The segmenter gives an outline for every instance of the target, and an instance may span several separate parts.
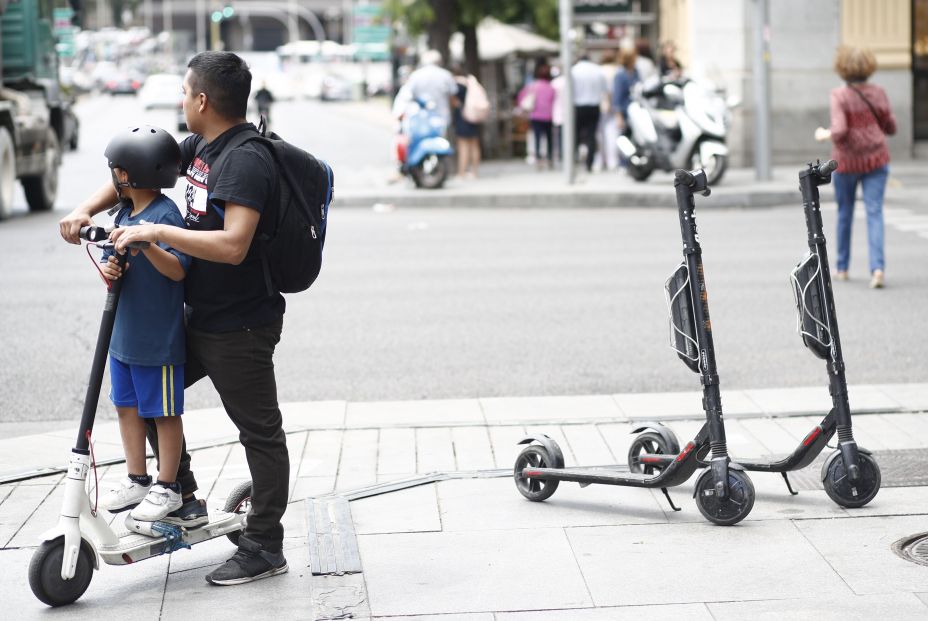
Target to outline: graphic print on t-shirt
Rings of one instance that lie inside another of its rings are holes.
[[[187,210],[186,219],[188,225],[199,222],[207,213],[207,182],[210,166],[199,157],[195,157],[188,168],[186,174],[187,185],[185,196]]]

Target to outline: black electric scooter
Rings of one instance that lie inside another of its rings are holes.
[[[674,182],[683,244],[684,259],[665,284],[673,328],[672,337],[679,356],[689,368],[701,376],[706,422],[694,438],[657,473],[630,473],[611,468],[564,467],[563,454],[554,440],[543,434],[526,437],[519,444],[528,444],[517,457],[514,468],[515,485],[523,496],[532,501],[541,501],[551,497],[561,481],[579,482],[583,488],[591,483],[661,489],[674,511],[679,511],[670,498],[667,488],[679,485],[688,480],[711,449],[711,468],[702,473],[695,483],[694,495],[699,510],[706,519],[718,525],[733,525],[745,518],[753,507],[755,494],[753,485],[741,466],[730,461],[727,449],[702,258],[694,212],[694,193],[699,192],[708,197],[710,191],[703,170],[688,171],[676,170]]]
[[[798,312],[798,329],[804,344],[816,357],[826,360],[833,407],[818,425],[812,429],[791,453],[776,461],[737,460],[747,471],[780,472],[791,495],[798,494],[791,487],[787,473],[810,465],[838,432],[838,447],[824,462],[821,473],[824,489],[832,500],[843,507],[854,508],[864,506],[873,499],[879,490],[881,481],[880,469],[870,451],[859,447],[854,440],[843,357],[840,343],[833,292],[820,207],[819,186],[830,183],[832,173],[838,165],[833,159],[819,165],[808,164],[799,174],[808,238],[809,253],[791,272],[790,277]],[[658,423],[650,423],[646,431],[635,439],[629,451],[629,466],[632,471],[657,470],[668,467],[676,438],[670,429]]]
[[[87,590],[95,569],[100,569],[100,559],[111,565],[125,565],[163,554],[223,535],[236,544],[244,527],[251,497],[251,482],[247,481],[236,487],[228,498],[222,511],[210,511],[208,523],[199,528],[189,529],[165,522],[144,522],[128,519],[125,524],[130,531],[114,531],[86,488],[89,471],[93,468],[90,439],[94,421],[123,279],[110,282],[97,341],[77,441],[71,450],[61,511],[57,525],[41,535],[41,543],[33,555],[29,568],[29,584],[36,597],[48,606],[59,606],[73,603]],[[113,244],[107,240],[108,231],[101,227],[82,227],[79,236],[101,248],[112,248]],[[125,269],[128,254],[116,254],[118,265]],[[129,247],[140,248],[148,243],[143,242]]]

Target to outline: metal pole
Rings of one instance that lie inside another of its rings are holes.
[[[299,29],[297,6],[296,0],[289,0],[288,5],[288,19],[289,41],[292,43],[300,40]]]
[[[206,0],[196,0],[196,12],[195,16],[196,26],[196,51],[201,52],[206,50],[206,21],[207,17],[206,8]]]
[[[575,176],[575,164],[574,160],[575,148],[575,124],[573,98],[573,87],[571,78],[572,56],[572,43],[570,36],[573,23],[573,0],[559,0],[560,19],[561,61],[564,84],[561,93],[561,104],[563,108],[563,126],[562,139],[560,147],[564,170],[565,180],[568,185],[573,184]]]
[[[769,77],[769,64],[770,60],[769,45],[769,31],[768,0],[754,0],[755,7],[754,22],[754,72],[755,124],[755,175],[757,180],[765,181],[772,179],[771,166],[770,100]]]

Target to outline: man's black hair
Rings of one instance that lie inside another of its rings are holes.
[[[238,119],[246,116],[248,98],[250,93],[252,77],[246,62],[234,53],[218,51],[206,51],[195,55],[187,65],[192,72],[190,80],[194,93],[206,93],[209,103],[220,116],[229,119]]]

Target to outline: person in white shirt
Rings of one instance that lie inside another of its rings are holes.
[[[605,75],[599,65],[590,61],[589,57],[585,55],[571,68],[571,77],[573,85],[573,99],[576,123],[577,145],[582,144],[586,145],[586,167],[588,172],[592,171],[597,149],[597,131],[600,115],[600,106],[608,91]]]
[[[420,67],[411,74],[408,79],[409,94],[413,100],[433,101],[437,113],[441,115],[447,129],[451,119],[452,98],[456,97],[458,86],[450,72],[440,66],[443,60],[441,54],[434,50],[429,50],[422,54]]]

